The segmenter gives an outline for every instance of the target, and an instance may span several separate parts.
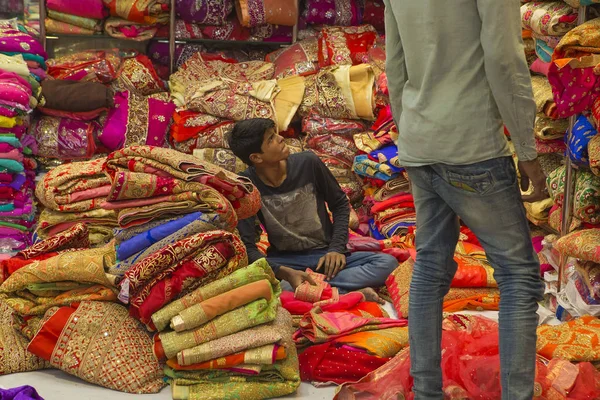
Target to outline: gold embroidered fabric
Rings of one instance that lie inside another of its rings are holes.
[[[68,317],[62,331],[60,322],[55,319],[65,309],[51,310],[41,330],[33,340],[30,349],[47,326],[55,324],[60,334],[54,338],[54,349],[49,353],[51,365],[88,382],[119,391],[138,394],[159,392],[164,386],[162,368],[152,353],[152,341],[139,322],[129,316],[126,308],[118,304],[98,302],[82,302]]]
[[[259,347],[280,342],[286,332],[291,326],[292,322],[290,314],[280,306],[277,310],[275,320],[272,322],[248,329],[217,339],[208,342],[192,348],[183,350],[177,354],[177,362],[181,365],[191,365],[226,356],[240,352],[246,349]]]
[[[587,315],[557,326],[541,325],[537,330],[538,339],[537,342],[537,350],[538,354],[548,359],[557,358],[562,358],[567,360],[580,362],[585,361],[596,361],[600,359],[600,319]]]
[[[44,369],[50,367],[49,363],[35,355],[30,353],[26,350],[29,339],[20,332],[20,327],[25,324],[18,317],[13,309],[4,302],[0,300],[0,375]]]
[[[239,174],[247,169],[247,166],[241,159],[237,158],[233,152],[227,148],[203,148],[199,149],[197,148],[193,150],[193,155],[206,162],[209,162],[231,172]]]
[[[182,332],[171,332],[158,334],[165,354],[167,358],[173,358],[182,350],[191,348],[210,341],[216,339],[274,320],[279,302],[279,300],[275,299],[269,302],[264,299],[260,299],[249,304],[229,312],[214,319],[208,323],[194,330]]]
[[[272,365],[263,366],[257,376],[231,372],[222,375],[219,371],[201,371],[197,373],[189,371],[174,371],[167,367],[165,371],[173,388],[173,399],[205,400],[248,399],[260,399],[284,396],[295,392],[300,384],[300,376],[298,366],[298,359],[296,349],[292,339],[291,317],[287,311],[282,310],[289,322],[283,329],[281,345],[285,347],[288,356]]]
[[[172,302],[157,312],[153,314],[152,320],[157,329],[160,331],[164,330],[169,324],[170,320],[180,312],[194,305],[218,295],[250,283],[265,279],[269,280],[276,287],[278,282],[265,258],[262,258],[248,266],[240,269],[225,277],[210,283],[199,288],[179,299]],[[280,291],[280,288],[275,288],[276,292]]]

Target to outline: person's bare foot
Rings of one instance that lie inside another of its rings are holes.
[[[375,302],[383,305],[385,302],[377,293],[373,288],[368,287],[363,289],[357,290],[365,296],[365,301],[371,302]]]

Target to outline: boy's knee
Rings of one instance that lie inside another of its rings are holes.
[[[394,271],[399,265],[399,264],[396,258],[388,254],[384,253],[375,253],[375,256],[377,256],[377,265],[378,267],[387,271],[390,273]]]

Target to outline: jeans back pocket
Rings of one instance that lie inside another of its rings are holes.
[[[484,194],[488,192],[494,185],[494,181],[491,172],[487,171],[480,173],[469,173],[466,171],[463,173],[454,172],[450,171],[446,171],[447,178],[449,184],[457,188],[471,193]]]

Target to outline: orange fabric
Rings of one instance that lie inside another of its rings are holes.
[[[529,38],[533,38],[533,31],[524,29],[522,31],[522,38],[525,39]]]
[[[555,326],[543,325],[537,328],[537,333],[538,337],[537,344],[537,353],[542,356],[548,359],[557,358],[562,358],[571,361],[595,361],[600,359],[600,319],[587,315],[565,323]]]
[[[455,312],[463,310],[499,310],[499,302],[500,298],[499,295],[481,295],[479,296],[474,296],[467,298],[444,301],[443,306],[443,312]]]
[[[60,307],[41,328],[27,347],[28,352],[35,354],[39,357],[49,361],[62,331],[71,316],[76,310],[77,307]]]
[[[198,315],[198,307],[200,307],[204,313],[204,317],[202,323],[208,322],[216,317],[248,304],[256,300],[263,298],[270,302],[273,293],[271,283],[265,279],[264,280],[256,281],[213,297],[180,312],[179,316],[186,329],[190,329],[198,325],[190,322],[190,318],[195,320]]]
[[[167,361],[168,366],[176,370],[193,370],[216,369],[230,368],[245,363],[245,357],[246,351],[245,351],[215,359],[201,363],[193,364],[188,366],[178,365],[176,357]],[[274,356],[274,361],[285,359],[287,356],[287,352],[284,346],[278,346]]]

